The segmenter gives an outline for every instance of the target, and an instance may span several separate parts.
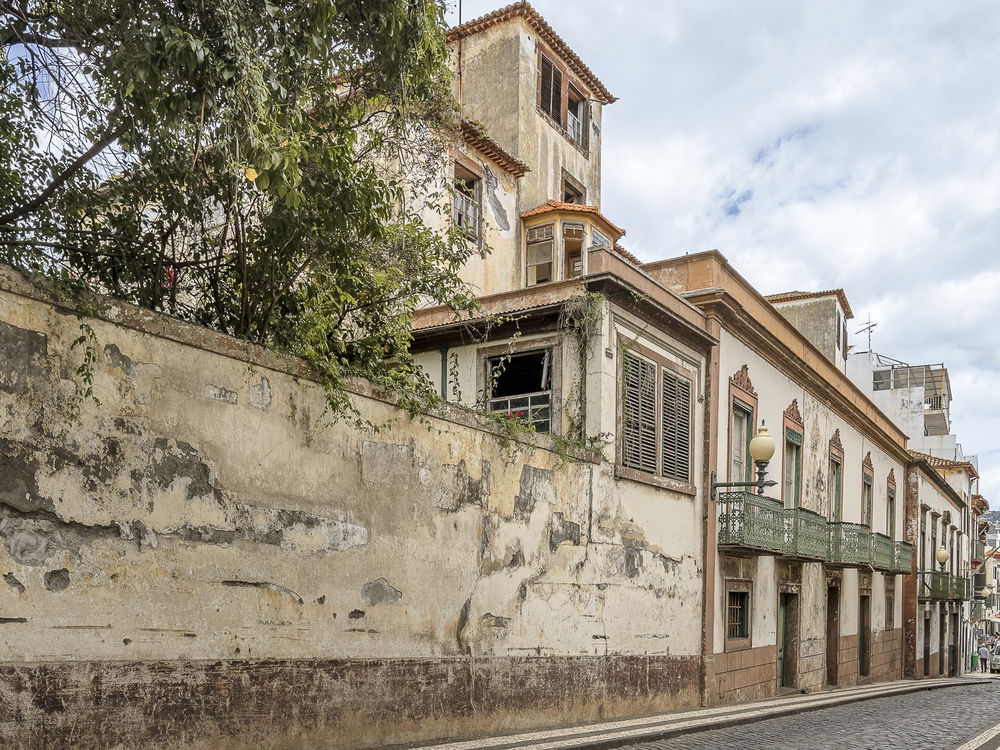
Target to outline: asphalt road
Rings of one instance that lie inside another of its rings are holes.
[[[889,750],[895,748],[910,750],[947,750],[958,747],[990,728],[1000,724],[1000,681],[985,680],[970,685],[869,700],[730,728],[694,733],[661,741],[641,742],[626,746],[631,750],[738,750],[762,748],[769,750]],[[991,750],[1000,744],[1000,736],[981,745],[982,750]]]

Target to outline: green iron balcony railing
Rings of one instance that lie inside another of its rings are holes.
[[[971,592],[971,584],[969,579],[940,571],[925,571],[919,571],[918,592],[918,597],[922,599],[940,599],[965,600],[970,598]]]
[[[776,500],[744,491],[720,493],[718,501],[720,509],[719,522],[719,546],[776,554],[783,554],[786,550],[786,533],[785,508]]]
[[[983,619],[984,615],[984,603],[980,601],[977,601],[972,603],[972,619],[977,619],[975,620]]]
[[[950,598],[951,588],[950,574],[944,572],[931,570],[929,571],[919,571],[918,592],[918,597],[925,599],[945,599]]]
[[[825,560],[828,549],[828,536],[826,519],[818,513],[802,508],[786,509],[785,521],[786,535],[786,554],[793,557],[816,560]]]
[[[976,541],[974,545],[973,552],[973,557],[979,560],[985,560],[985,546],[982,542]]]
[[[951,576],[951,583],[950,598],[955,599],[960,599],[964,600],[971,598],[971,582],[969,579],[957,576]]]
[[[830,563],[853,566],[871,565],[873,549],[872,532],[868,527],[860,524],[847,522],[835,522],[828,524],[828,548],[827,559]]]
[[[913,549],[912,544],[904,542],[894,542],[893,547],[893,562],[891,572],[909,574],[912,568],[912,561]]]
[[[893,541],[888,537],[880,533],[874,533],[872,536],[872,566],[876,569],[884,571],[889,571],[893,570],[894,549]]]

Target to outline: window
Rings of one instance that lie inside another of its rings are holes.
[[[727,582],[726,593],[726,650],[732,650],[750,647],[751,629],[751,583],[744,581]]]
[[[793,430],[786,428],[786,434],[783,467],[783,500],[785,505],[789,507],[799,507],[801,499],[801,458],[802,434]]]
[[[862,515],[861,524],[867,526],[872,527],[873,497],[873,481],[871,477],[866,475],[863,481],[862,510]]]
[[[553,224],[547,224],[542,226],[529,228],[527,232],[527,285],[532,286],[538,284],[547,283],[553,280],[553,251],[554,247]]]
[[[886,609],[885,614],[885,629],[890,630],[894,629],[894,594],[893,590],[886,590],[885,605]]]
[[[887,492],[886,513],[886,533],[891,539],[895,538],[895,490],[890,488]]]
[[[479,177],[461,165],[456,163],[455,170],[454,193],[454,224],[471,240],[478,241],[480,234],[480,195],[481,181]]]
[[[600,232],[595,229],[592,229],[591,234],[592,242],[592,246],[597,247],[608,247],[612,245],[610,239]]]
[[[938,548],[938,516],[932,513],[930,527],[931,525],[931,543],[929,551],[931,569],[935,569],[936,565],[935,555]]]
[[[551,348],[490,357],[486,361],[486,374],[489,396],[489,408],[491,412],[519,418],[531,423],[538,433],[551,433]]]
[[[583,223],[563,222],[562,226],[563,232],[563,245],[565,257],[565,263],[564,278],[568,279],[580,277],[583,272],[583,255],[584,227]]]
[[[750,481],[752,477],[752,461],[749,455],[749,443],[752,438],[752,433],[754,417],[752,408],[735,399],[732,406],[732,415],[730,435],[731,441],[731,464],[730,481]]]
[[[621,464],[626,467],[686,483],[691,480],[691,410],[692,384],[690,380],[677,374],[667,366],[629,352],[624,355],[622,367],[621,440]]]
[[[873,390],[875,391],[890,390],[892,386],[891,379],[892,374],[891,370],[885,369],[887,370],[877,370],[873,372]]]
[[[581,204],[585,204],[585,190],[581,184],[574,180],[571,180],[564,176],[561,189],[562,201],[566,203]]]
[[[842,475],[842,463],[836,456],[831,456],[829,464],[828,495],[829,520],[835,522],[841,520],[842,512],[842,488],[843,484]]]
[[[550,59],[541,56],[541,77],[540,106],[543,112],[561,126],[563,123],[561,115],[562,105],[562,73]]]
[[[572,141],[582,147],[586,147],[587,105],[586,98],[571,85],[568,90],[567,113],[567,133]]]

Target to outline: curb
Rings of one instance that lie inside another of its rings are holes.
[[[598,724],[522,733],[507,736],[431,744],[408,745],[415,750],[562,750],[604,750],[642,742],[654,741],[764,721],[868,700],[952,687],[991,684],[991,680],[956,678],[940,678],[930,681],[922,680],[876,686],[862,686],[861,690],[849,688],[852,692],[839,695],[835,692],[811,694],[812,700],[796,695],[800,700],[783,706],[780,698],[730,706],[731,713],[716,716],[703,714],[706,709],[647,717],[650,723],[643,726],[612,728]],[[553,736],[544,736],[553,731]]]
[[[744,716],[721,717],[719,720],[707,722],[699,726],[678,728],[665,727],[661,730],[649,731],[637,731],[631,736],[605,740],[581,741],[571,747],[581,750],[603,750],[620,747],[638,742],[655,741],[742,725],[747,725],[777,718],[781,718],[809,712],[881,698],[952,687],[986,684],[986,681],[965,681],[942,684],[905,686],[869,694],[847,695],[840,698],[822,702],[778,708],[769,713]],[[481,750],[492,750],[489,746]]]

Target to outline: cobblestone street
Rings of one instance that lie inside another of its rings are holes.
[[[985,681],[981,684],[869,700],[746,725],[695,733],[660,741],[638,743],[626,746],[631,750],[731,750],[757,748],[772,750],[852,750],[902,748],[909,750],[944,750],[957,747],[989,728],[1000,723],[1000,681]],[[997,744],[989,741],[985,746],[991,748]]]

